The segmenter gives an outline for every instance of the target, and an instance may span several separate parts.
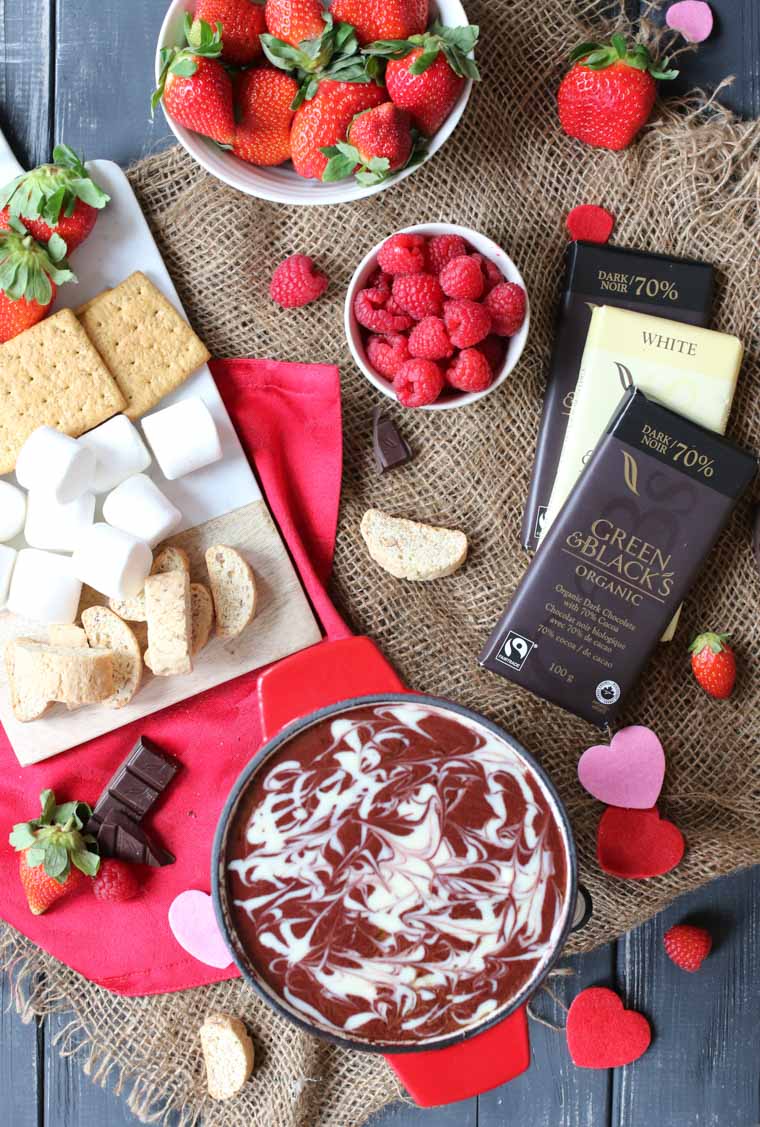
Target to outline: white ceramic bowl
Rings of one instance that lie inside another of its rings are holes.
[[[275,202],[296,205],[327,205],[358,200],[384,190],[412,173],[419,165],[404,169],[376,185],[362,186],[353,178],[337,183],[325,183],[300,177],[289,164],[270,168],[252,166],[202,136],[178,125],[165,113],[169,125],[178,141],[199,164],[218,179],[247,194]],[[172,0],[160,30],[156,55],[156,82],[160,74],[160,53],[162,48],[184,44],[183,27],[185,12],[194,12],[195,0]],[[459,98],[444,124],[429,141],[425,160],[430,159],[442,146],[455,129],[465,109],[472,87],[472,81],[468,79]],[[430,19],[437,18],[447,26],[457,26],[469,23],[460,0],[432,0]]]
[[[490,387],[480,392],[458,393],[422,408],[426,410],[445,410],[467,406],[487,396],[504,382],[517,364],[524,348],[529,331],[530,309],[525,283],[515,264],[493,240],[470,228],[444,223],[431,223],[411,226],[400,230],[405,233],[413,233],[429,236],[440,234],[458,234],[476,251],[496,264],[506,280],[520,285],[526,291],[526,314],[523,324],[516,334],[510,338],[502,366]],[[345,331],[352,355],[357,365],[369,381],[386,396],[395,400],[396,396],[391,383],[372,368],[366,356],[361,327],[357,321],[353,310],[355,295],[365,286],[377,267],[377,254],[383,244],[379,243],[364,257],[355,271],[348,288],[345,304],[344,319]]]

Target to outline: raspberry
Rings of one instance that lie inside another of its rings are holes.
[[[412,408],[424,406],[434,402],[440,394],[444,386],[444,377],[438,365],[428,359],[411,359],[400,368],[393,381],[393,386],[401,405]]]
[[[439,280],[444,293],[451,298],[463,298],[476,300],[482,295],[484,287],[484,278],[479,263],[467,254],[450,259],[439,275]]]
[[[493,261],[477,253],[469,256],[479,264],[484,281],[484,292],[487,293],[497,285],[505,281],[505,279],[498,267]]]
[[[489,335],[476,346],[477,350],[483,354],[488,362],[492,372],[497,373],[503,364],[506,347],[504,339],[495,335]]]
[[[410,359],[410,352],[406,336],[399,334],[389,334],[385,336],[374,335],[369,338],[366,345],[367,357],[372,367],[381,375],[392,381],[401,366]]]
[[[439,274],[447,263],[452,259],[466,254],[468,249],[467,245],[462,237],[456,234],[433,235],[429,240],[427,250],[428,267],[432,273]]]
[[[385,242],[378,253],[377,260],[380,267],[388,274],[396,275],[417,274],[426,270],[426,239],[422,235],[401,233],[392,236]]]
[[[377,269],[368,282],[366,288],[375,289],[385,289],[389,295],[393,279],[392,275],[386,273],[381,269]]]
[[[273,301],[285,308],[301,307],[313,301],[322,295],[328,287],[329,281],[325,274],[318,270],[310,257],[302,254],[293,254],[278,265],[274,272],[270,286],[270,296]]]
[[[491,329],[491,317],[485,306],[474,301],[466,299],[447,301],[444,306],[444,319],[452,344],[461,349],[468,348],[482,341],[489,333]]]
[[[388,291],[381,288],[361,290],[357,293],[354,302],[354,313],[359,324],[379,334],[399,333],[411,327],[413,322],[411,317],[404,315],[397,315],[387,310],[386,305],[389,299]]]
[[[117,860],[102,859],[99,870],[92,883],[92,891],[98,900],[108,902],[120,902],[128,900],[135,896],[140,888],[140,883],[133,866]]]
[[[493,332],[502,336],[511,337],[518,331],[524,322],[526,311],[526,294],[522,287],[514,283],[502,282],[489,293],[485,300],[485,305],[491,315]]]
[[[429,316],[422,319],[411,331],[408,343],[408,350],[411,357],[433,360],[450,358],[454,352],[454,348],[450,340],[442,319],[435,316]]]
[[[457,389],[464,392],[480,392],[485,390],[493,384],[494,375],[483,353],[473,347],[462,350],[446,371],[446,379],[448,384]]]
[[[429,315],[440,315],[443,302],[443,294],[437,278],[433,274],[421,273],[419,274],[397,276],[394,280],[392,291],[393,300],[415,320],[419,321]]]
[[[684,924],[672,926],[665,934],[663,939],[666,952],[672,961],[679,967],[688,972],[693,973],[700,969],[702,963],[709,953],[712,947],[712,939],[709,933],[703,928],[694,925]]]

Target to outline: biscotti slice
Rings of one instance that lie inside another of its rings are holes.
[[[468,546],[467,537],[460,531],[394,517],[379,510],[372,509],[363,514],[360,529],[372,559],[396,578],[418,581],[428,581],[451,575],[463,565],[467,556]]]
[[[193,656],[202,650],[208,642],[214,622],[214,611],[212,598],[208,590],[203,584],[191,583],[190,591],[191,597],[191,614],[192,618],[191,633],[191,652]],[[152,669],[150,651],[146,650],[144,657],[144,662],[148,669]]]
[[[237,637],[252,620],[256,612],[257,594],[256,584],[252,569],[242,555],[233,548],[222,545],[216,545],[209,548],[205,554],[216,618],[216,634],[228,638]]]
[[[189,575],[183,571],[171,571],[162,574],[148,576],[145,585],[146,616],[148,627],[148,643],[150,654],[150,667],[155,675],[161,677],[192,672],[191,650],[192,624],[190,586]]]
[[[113,694],[102,702],[106,707],[117,709],[125,707],[132,699],[140,686],[143,668],[142,654],[136,636],[127,623],[111,610],[101,606],[93,606],[82,611],[82,623],[90,646],[108,649],[113,653]]]
[[[112,653],[109,649],[54,645],[22,638],[16,641],[14,652],[14,676],[17,688],[33,686],[37,697],[66,704],[74,707],[102,702],[111,696],[114,690]]]
[[[85,631],[80,627],[73,624],[51,624],[48,628],[48,639],[51,645],[57,645],[77,647],[87,647],[89,643]]]
[[[169,546],[165,548],[155,556],[151,569],[151,574],[160,574],[176,570],[181,570],[190,573],[190,565],[188,555],[183,549]],[[144,590],[129,599],[122,600],[110,599],[109,603],[110,609],[121,618],[129,622],[146,622],[146,615]]]
[[[15,663],[16,648],[19,643],[34,640],[24,638],[10,639],[5,647],[4,658],[9,685],[12,709],[15,717],[19,722],[26,723],[39,719],[50,707],[50,702],[41,696],[33,680],[25,679],[17,679]]]
[[[206,1074],[209,1096],[215,1100],[227,1100],[238,1094],[251,1076],[254,1064],[254,1045],[242,1022],[238,1018],[226,1013],[218,1012],[208,1014],[200,1028],[200,1040],[206,1068]]]

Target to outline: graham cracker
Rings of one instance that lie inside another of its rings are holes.
[[[136,272],[115,288],[105,292],[86,305],[80,313],[81,323],[111,372],[127,401],[125,413],[131,420],[136,420],[159,403],[164,396],[181,385],[189,376],[210,358],[208,350],[189,325],[162,294],[144,274]]]
[[[20,450],[28,436],[41,425],[53,426],[74,438],[123,410],[125,400],[116,383],[76,317],[70,310],[62,310],[0,346],[0,475],[13,470]]]

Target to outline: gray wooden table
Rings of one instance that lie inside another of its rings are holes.
[[[716,882],[682,900],[647,925],[592,955],[572,960],[573,980],[560,982],[556,990],[570,999],[582,986],[604,983],[617,987],[629,1003],[648,1015],[655,1031],[654,1048],[634,1065],[611,1072],[580,1071],[570,1063],[562,1034],[532,1024],[533,1066],[522,1078],[479,1099],[427,1112],[398,1104],[373,1118],[372,1127],[681,1127],[757,1127],[760,1118],[760,868]],[[79,151],[125,164],[170,144],[170,134],[161,115],[149,121],[146,94],[151,84],[153,49],[165,6],[163,0],[0,0],[0,124],[20,159],[30,165],[47,160],[55,141],[62,139]],[[0,1124],[16,1127],[115,1127],[136,1122],[117,1097],[92,1085],[82,1074],[75,1057],[62,1061],[52,1044],[67,1018],[56,1015],[40,1026],[23,1026],[13,1012],[6,984],[0,977]],[[760,0],[712,0],[719,33],[685,64],[682,83],[713,84],[728,73],[737,78],[725,100],[747,116],[760,116]],[[681,973],[663,956],[662,935],[669,926],[684,919],[707,924],[716,940],[716,950],[698,976]],[[564,1011],[543,999],[544,1016],[561,1025]],[[628,0],[634,13],[640,0]]]

